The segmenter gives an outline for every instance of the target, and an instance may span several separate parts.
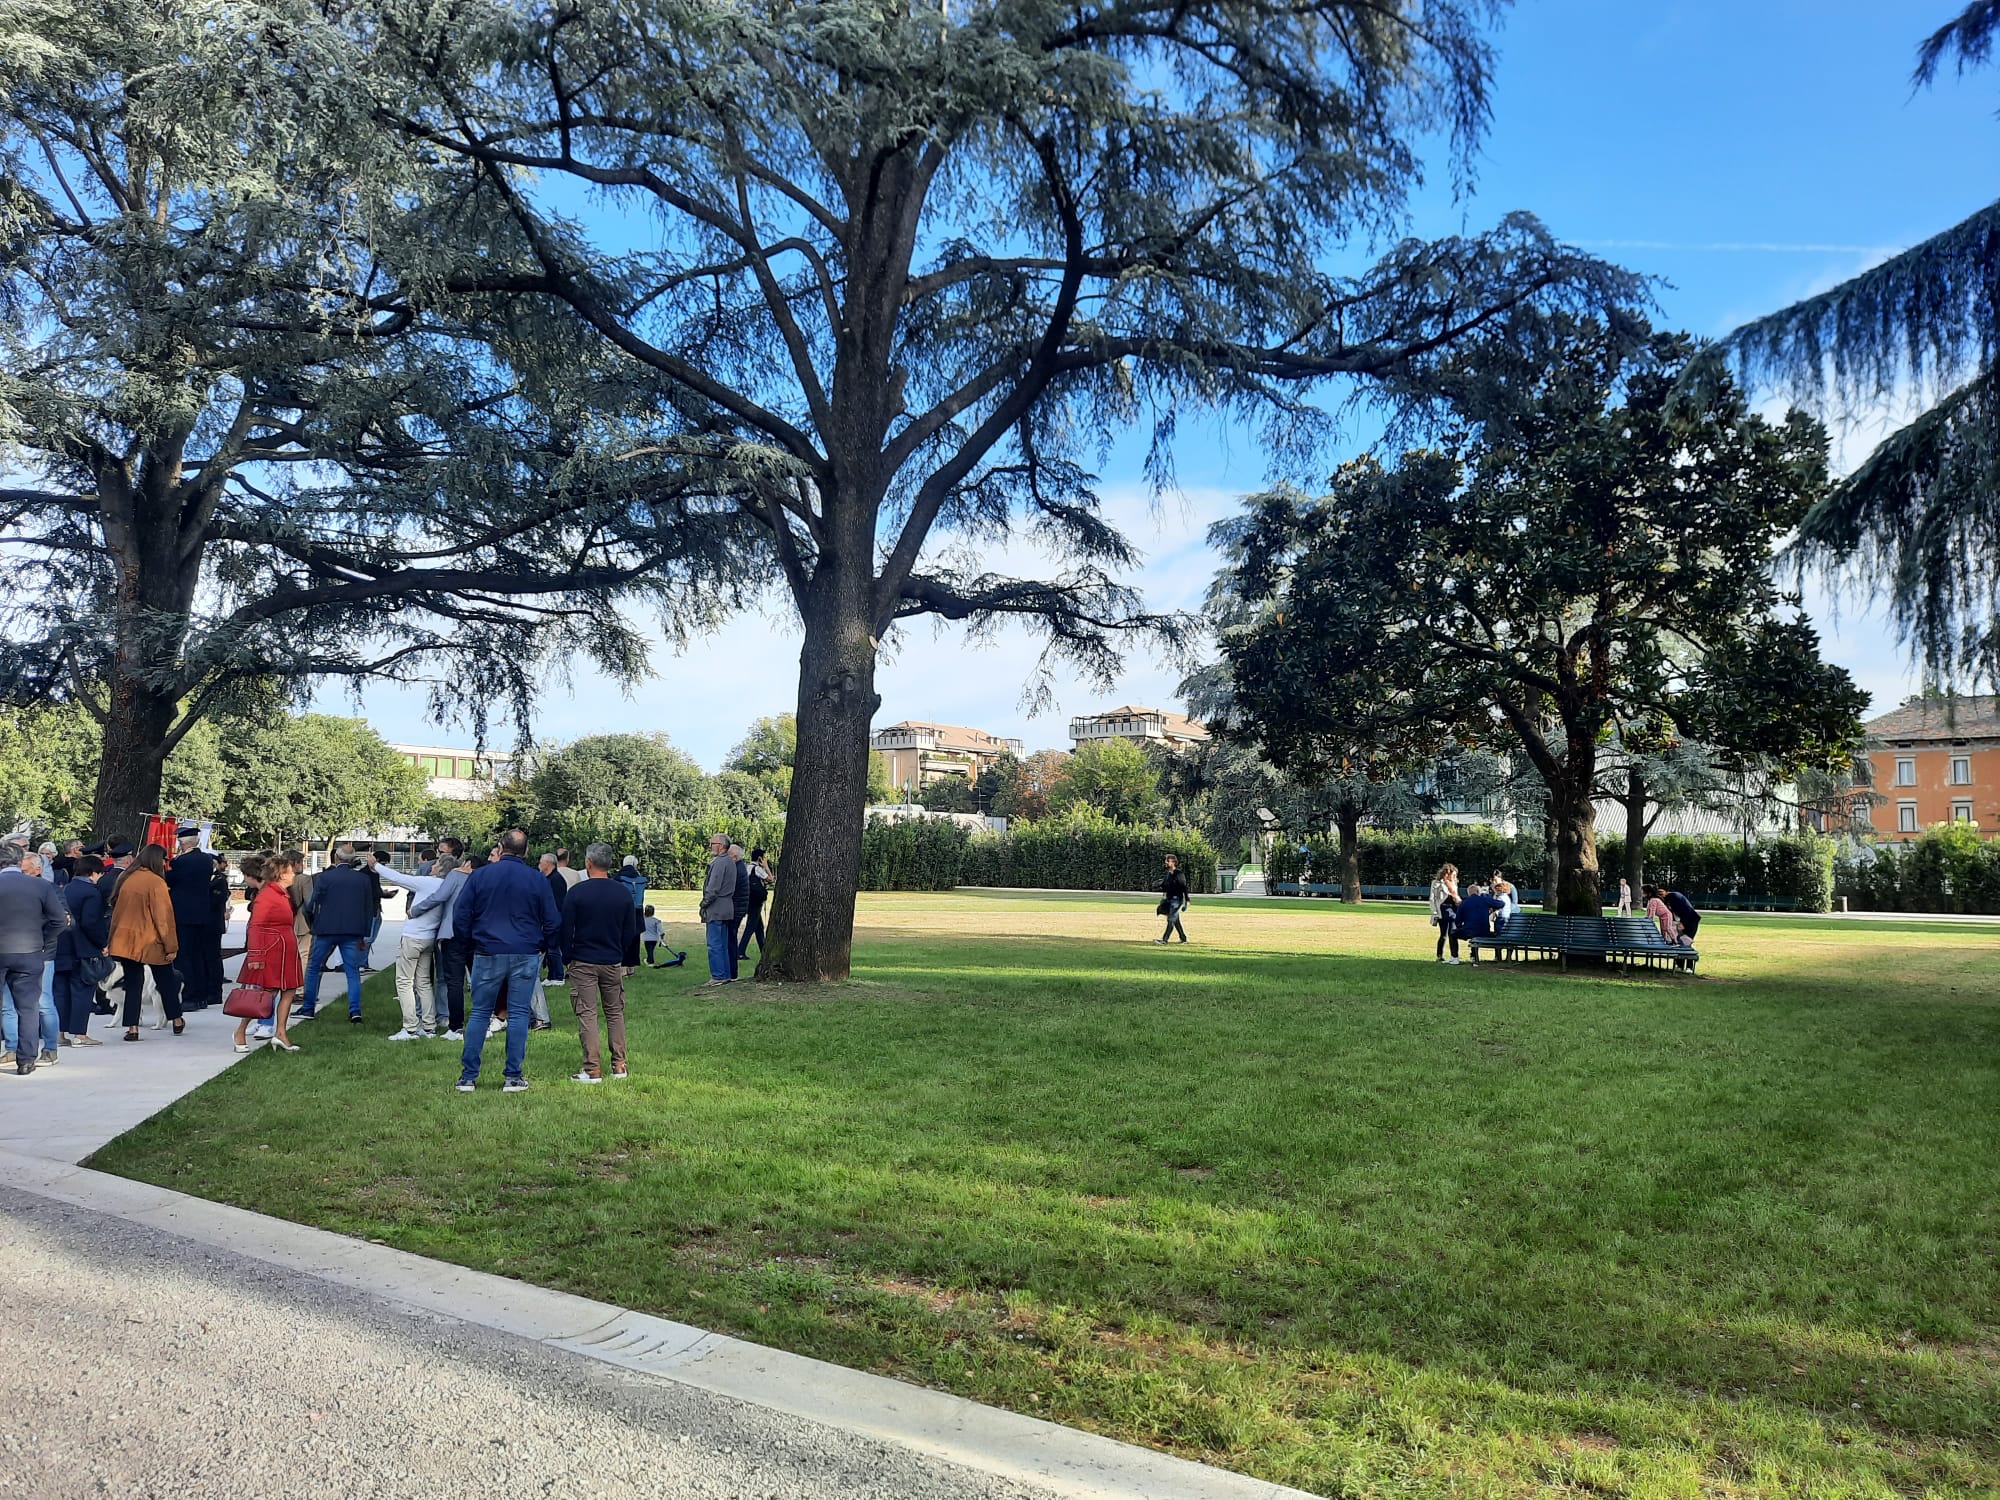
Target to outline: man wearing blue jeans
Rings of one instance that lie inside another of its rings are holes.
[[[361,1022],[361,993],[367,933],[378,910],[375,882],[350,862],[354,854],[352,843],[340,842],[332,850],[335,863],[316,877],[304,911],[314,936],[305,975],[300,1016],[310,1018],[316,1011],[322,972],[328,957],[338,950],[346,981],[350,1022]]]
[[[15,1041],[16,1074],[31,1075],[42,1057],[58,1045],[55,1032],[43,1039],[44,1012],[52,1007],[42,988],[43,970],[60,934],[69,924],[69,913],[52,883],[40,880],[40,857],[12,843],[0,849],[0,1008],[5,1006],[10,1044]]]
[[[531,1013],[530,998],[539,995],[541,956],[560,928],[560,916],[547,879],[524,861],[528,843],[524,830],[511,829],[500,838],[501,858],[474,870],[459,895],[451,916],[455,933],[472,941],[471,1015],[467,1019],[457,1091],[474,1091],[490,1022],[503,988],[509,998],[503,1092],[524,1092],[528,1087],[524,1074],[525,1052]]]
[[[705,926],[711,977],[704,988],[729,984],[734,978],[735,895],[737,884],[737,864],[729,855],[730,842],[723,834],[715,834],[709,842],[711,857],[702,891],[699,915]]]

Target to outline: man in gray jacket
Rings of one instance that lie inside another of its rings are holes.
[[[69,922],[69,911],[53,883],[40,879],[40,858],[13,843],[0,848],[0,992],[0,1005],[10,994],[17,1025],[16,1073],[24,1077],[34,1072],[41,1055],[57,1048],[57,1036],[43,1037],[43,979],[45,962],[53,956],[57,938]]]
[[[711,856],[703,887],[699,915],[704,924],[711,975],[706,987],[725,985],[732,981],[733,940],[737,871],[736,861],[729,856],[729,839],[718,832],[709,841]]]

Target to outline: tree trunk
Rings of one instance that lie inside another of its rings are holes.
[[[1339,835],[1343,890],[1343,901],[1348,904],[1361,904],[1362,895],[1358,848],[1359,813],[1343,813],[1336,818]]]
[[[1627,769],[1627,786],[1623,801],[1626,815],[1623,856],[1624,876],[1635,896],[1642,888],[1644,846],[1647,833],[1646,810],[1648,799],[1644,775],[1636,765]]]
[[[1552,818],[1558,867],[1556,911],[1565,916],[1602,916],[1602,879],[1598,865],[1595,835],[1595,746],[1587,737],[1572,733],[1561,777],[1550,786]]]
[[[162,746],[175,718],[177,700],[119,672],[109,686],[109,710],[103,727],[102,754],[93,803],[92,826],[98,838],[124,837],[139,843],[146,816],[167,810],[160,806],[164,759]],[[175,809],[176,813],[205,810]]]
[[[1544,819],[1544,868],[1542,880],[1542,910],[1552,913],[1558,909],[1558,896],[1560,881],[1560,862],[1557,830],[1558,824],[1554,795],[1551,791]]]
[[[806,610],[797,711],[797,742],[779,884],[774,895],[769,942],[756,971],[758,981],[813,981],[843,979],[848,976],[867,796],[870,726],[880,700],[873,687],[876,660],[866,571],[858,578],[841,578],[837,558],[822,557],[820,574]]]

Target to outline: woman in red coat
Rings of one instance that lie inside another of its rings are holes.
[[[271,1045],[286,1052],[299,1050],[288,1038],[287,1025],[291,997],[304,981],[294,929],[294,914],[288,891],[297,875],[297,866],[291,855],[266,855],[262,870],[262,883],[252,902],[247,932],[245,957],[237,979],[240,985],[257,986],[277,992],[273,1012],[274,1034]],[[248,1052],[248,1017],[239,1021],[234,1040],[236,1052]]]

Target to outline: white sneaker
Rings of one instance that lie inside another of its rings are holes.
[[[1447,957],[1444,961],[1447,965],[1459,965],[1461,961],[1459,957]]]
[[[451,1041],[463,1041],[463,1032],[456,1029],[444,1031],[441,1035],[443,1039]]]
[[[394,1042],[401,1042],[411,1040],[421,1039],[422,1033],[405,1028],[388,1036],[387,1040]]]
[[[275,1027],[273,1022],[253,1022],[249,1032],[250,1039],[260,1041],[271,1040],[275,1034]]]
[[[496,1017],[489,1023],[488,1037],[501,1034],[506,1030],[507,1024],[505,1020]]]
[[[603,1081],[601,1076],[590,1074],[586,1071],[580,1071],[576,1074],[571,1076],[571,1081],[583,1084],[599,1084]]]

